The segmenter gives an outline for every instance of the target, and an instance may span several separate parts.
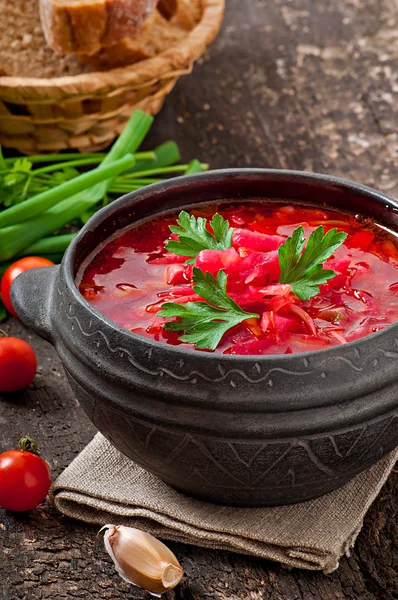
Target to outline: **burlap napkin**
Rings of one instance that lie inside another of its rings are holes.
[[[338,567],[339,558],[352,547],[361,528],[364,516],[385,482],[398,457],[398,450],[390,454],[365,473],[359,475],[342,488],[316,500],[292,506],[269,508],[238,508],[215,505],[197,500],[174,491],[161,481],[132,462],[113,448],[100,433],[77,457],[55,482],[52,495],[56,507],[67,516],[100,525],[108,523],[129,525],[143,529],[158,537],[211,548],[224,549],[275,560],[290,566],[330,572]]]

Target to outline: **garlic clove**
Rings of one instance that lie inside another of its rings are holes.
[[[158,597],[162,594],[172,589],[182,580],[183,570],[176,557],[167,546],[151,535],[137,529],[124,526],[106,525],[100,531],[105,530],[104,541],[105,547],[112,559],[119,574],[125,581],[142,588]]]

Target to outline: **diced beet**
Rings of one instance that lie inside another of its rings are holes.
[[[229,331],[227,335],[228,337],[228,342],[234,344],[241,344],[245,343],[254,339],[252,331],[248,329],[245,323],[241,323],[241,324],[235,327]]]
[[[164,278],[167,284],[171,285],[175,285],[185,283],[189,281],[187,274],[186,266],[179,264],[168,265],[165,271],[165,274]]]
[[[267,285],[269,283],[278,281],[280,276],[280,266],[278,257],[278,253],[276,250],[265,253],[253,252],[243,258],[242,258],[239,271],[245,284],[251,284],[259,286]]]
[[[230,248],[224,251],[210,250],[203,250],[197,255],[195,265],[203,271],[216,275],[221,270],[225,270],[225,271],[233,265],[237,264],[240,259],[239,255],[234,248]]]
[[[346,274],[351,264],[352,260],[350,257],[342,257],[340,258],[333,258],[326,261],[323,266],[324,269],[331,269],[340,274]]]
[[[233,235],[233,246],[237,248],[241,247],[260,252],[267,252],[278,249],[280,245],[284,244],[285,239],[281,236],[264,234],[259,232],[246,229],[235,229]]]
[[[262,290],[254,286],[245,286],[244,291],[236,293],[230,291],[229,295],[234,301],[242,307],[253,304],[263,300],[264,295],[262,292]]]
[[[353,236],[349,236],[346,241],[345,245],[349,248],[356,248],[361,250],[365,252],[368,250],[374,239],[375,235],[369,230],[365,229],[355,233]]]
[[[181,296],[192,295],[194,292],[192,286],[184,286],[176,287],[178,286],[171,288],[170,292],[172,296]]]
[[[274,314],[274,327],[280,331],[300,331],[300,326],[301,322],[294,318],[290,317],[283,316],[279,314]]]
[[[229,276],[229,290],[236,290],[245,284],[263,285],[278,280],[280,275],[280,269],[277,251],[263,252],[250,251],[238,254],[234,248],[222,251],[210,250],[201,251],[196,258],[196,266],[200,268],[205,272],[210,272],[214,277],[221,269]]]
[[[336,276],[329,280],[329,285],[333,287],[333,289],[338,289],[342,287],[347,284],[347,279],[350,275],[349,268],[351,264],[351,257],[343,257],[341,258],[337,258],[331,259],[325,262],[323,266],[324,270],[330,269],[336,272],[337,274]]]

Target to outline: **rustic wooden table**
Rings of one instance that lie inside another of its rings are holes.
[[[287,168],[332,173],[371,185],[392,195],[398,194],[397,143],[397,96],[398,36],[398,0],[227,0],[227,13],[222,33],[190,77],[181,80],[169,98],[151,133],[148,148],[168,138],[177,140],[186,159],[196,156],[209,162],[213,168],[243,166]],[[186,574],[181,586],[169,595],[168,600],[338,600],[392,600],[398,598],[398,475],[393,473],[368,516],[351,557],[342,559],[340,568],[330,575],[300,571],[289,571],[275,564],[248,557],[180,545],[172,546],[183,563]],[[31,600],[148,598],[144,593],[128,586],[117,576],[95,534],[97,529],[66,519],[46,504],[26,516],[15,516],[0,509],[0,600]],[[0,397],[0,451],[13,446],[20,435],[28,432],[41,442],[42,454],[49,460],[54,476],[61,472],[96,433],[72,395],[55,352],[49,345],[32,336],[12,319],[4,326],[9,332],[30,339],[37,352],[40,366],[34,384],[24,393]]]

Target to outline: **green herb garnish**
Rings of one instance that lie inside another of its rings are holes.
[[[335,271],[323,269],[322,263],[333,255],[346,239],[347,234],[343,232],[338,232],[335,228],[330,230],[325,234],[321,225],[309,236],[304,252],[305,238],[303,227],[299,226],[278,250],[278,255],[281,271],[280,283],[291,284],[293,293],[302,300],[307,300],[316,295],[320,292],[319,286],[337,275]]]
[[[203,250],[209,249],[214,250],[225,250],[232,247],[232,237],[234,229],[229,227],[229,222],[220,215],[216,213],[211,220],[210,224],[213,234],[206,230],[207,220],[201,217],[197,218],[189,215],[186,211],[181,211],[177,222],[179,226],[170,226],[171,232],[178,235],[178,240],[172,240],[167,243],[165,247],[167,250],[181,256],[194,257],[186,262],[189,263],[195,263],[194,258]]]
[[[194,292],[209,303],[201,302],[190,302],[186,304],[165,303],[158,315],[164,317],[178,317],[182,320],[166,323],[164,327],[166,331],[183,331],[184,335],[180,336],[181,341],[196,345],[197,348],[215,350],[225,333],[231,328],[248,319],[259,318],[258,314],[246,312],[228,296],[226,292],[227,276],[223,271],[219,271],[216,279],[209,273],[205,273],[200,269],[194,266],[193,273]]]

